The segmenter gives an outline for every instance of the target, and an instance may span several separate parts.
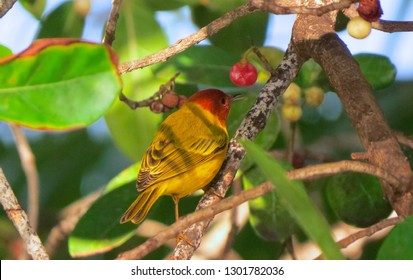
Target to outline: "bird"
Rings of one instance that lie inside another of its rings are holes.
[[[145,218],[152,206],[161,196],[168,195],[172,197],[175,205],[175,219],[179,220],[179,210],[178,203],[180,199],[187,196],[209,184],[219,171],[225,159],[228,148],[229,138],[226,126],[227,117],[231,108],[231,103],[235,98],[217,89],[205,89],[197,92],[187,99],[180,109],[168,116],[161,124],[151,144],[143,156],[137,178],[137,189],[139,195],[122,216],[119,223],[125,223],[130,221],[135,224],[140,224]]]

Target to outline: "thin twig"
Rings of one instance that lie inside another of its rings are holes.
[[[399,216],[383,220],[369,227],[356,232],[344,238],[337,242],[342,249],[346,248],[350,245],[364,237],[368,237],[388,227],[393,226],[399,223],[405,219]],[[317,260],[321,260],[323,257],[321,253],[319,256],[315,258]]]
[[[25,244],[28,254],[32,256],[33,259],[40,260],[45,260],[49,259],[49,258],[43,245],[35,230],[31,226],[27,216],[25,212],[21,207],[16,197],[5,176],[1,167],[0,168],[0,201],[3,207],[9,218],[13,223],[19,233]]]
[[[395,217],[383,220],[367,228],[363,229],[348,236],[339,241],[338,242],[341,248],[345,248],[347,247],[356,241],[364,237],[367,237],[372,235],[379,231],[380,231],[388,227],[393,226],[403,221],[403,218],[398,216],[399,217]]]
[[[45,248],[49,256],[53,256],[57,248],[60,244],[74,229],[77,223],[80,219],[86,212],[89,208],[100,196],[104,189],[102,189],[92,193],[68,206],[63,210],[61,214],[62,218],[57,225],[52,228],[46,241],[45,242]]]
[[[413,150],[413,139],[410,137],[408,137],[402,133],[398,132],[395,132],[394,134],[397,139],[398,142],[403,145],[407,147],[408,147]]]
[[[221,17],[213,21],[198,31],[185,38],[158,52],[134,61],[122,63],[119,67],[119,73],[123,74],[125,73],[157,63],[166,61],[171,57],[181,52],[213,35],[230,24],[238,18],[257,11],[258,10],[248,3],[225,14]]]
[[[258,47],[254,46],[252,47],[252,51],[256,54],[259,59],[263,64],[265,68],[268,72],[273,73],[275,69],[272,66],[268,60],[261,52]]]
[[[16,146],[20,157],[22,167],[24,172],[26,176],[28,189],[28,214],[30,223],[34,230],[37,230],[38,223],[39,207],[39,177],[36,165],[35,158],[27,139],[24,134],[22,128],[14,124],[10,124],[16,142]]]
[[[397,32],[409,32],[413,31],[413,21],[398,21],[382,20],[378,20],[380,21],[372,22],[372,26],[373,28],[381,31],[390,33]],[[359,16],[359,14],[356,9],[357,8],[353,5],[349,8],[344,10],[344,14],[351,19],[352,18]]]
[[[122,93],[121,92],[119,98],[122,102],[126,103],[132,110],[138,109],[137,108],[150,106],[153,102],[161,97],[165,94],[170,90],[174,88],[176,78],[178,77],[180,73],[178,72],[166,83],[160,86],[159,90],[154,94],[150,97],[144,100],[138,101],[131,100]]]
[[[116,26],[119,16],[119,10],[121,6],[122,2],[122,0],[113,0],[112,3],[112,8],[105,29],[105,35],[104,33],[103,43],[108,44],[106,45],[112,46],[112,44],[115,39]]]
[[[384,170],[371,164],[357,161],[344,160],[339,162],[327,163],[315,165],[293,170],[288,172],[289,179],[300,180],[310,180],[319,177],[324,176],[328,176],[344,172],[349,172],[349,171],[367,174],[369,174],[383,179],[392,185],[396,185],[400,183],[398,179]]]
[[[197,211],[182,218],[168,228],[148,240],[138,247],[120,254],[116,259],[140,259],[160,246],[170,239],[175,237],[185,228],[199,221],[210,218],[226,210],[230,209],[243,203],[246,201],[256,198],[270,191],[273,187],[269,184],[263,184],[257,187],[240,193],[224,199],[218,203],[213,205],[210,207]]]

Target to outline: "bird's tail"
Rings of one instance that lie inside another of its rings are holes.
[[[129,221],[134,222],[132,223],[138,224],[142,222],[155,202],[161,195],[159,188],[149,188],[142,192],[126,211],[120,219],[120,223],[125,223]]]

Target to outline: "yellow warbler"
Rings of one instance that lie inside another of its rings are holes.
[[[207,89],[198,92],[191,96],[181,108],[163,121],[152,143],[143,157],[140,169],[137,178],[137,189],[140,194],[137,198],[122,216],[120,222],[124,223],[130,221],[136,224],[142,222],[152,206],[159,197],[165,195],[172,196],[175,206],[175,215],[178,220],[178,203],[181,198],[189,195],[207,185],[217,174],[225,158],[228,147],[229,139],[226,127],[226,121],[231,105],[231,97],[219,90],[213,89]]]

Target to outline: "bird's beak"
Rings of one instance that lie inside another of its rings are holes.
[[[241,94],[235,94],[231,96],[231,103],[235,101],[238,101],[244,99],[244,96]]]

